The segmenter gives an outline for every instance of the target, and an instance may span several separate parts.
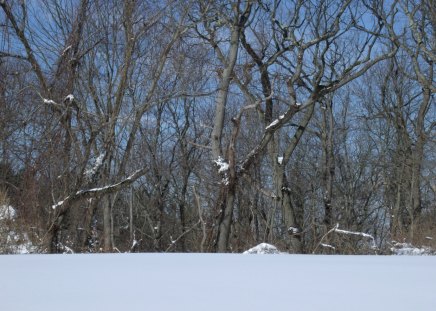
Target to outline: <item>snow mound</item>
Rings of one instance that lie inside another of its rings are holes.
[[[401,243],[393,241],[393,247],[390,248],[391,252],[395,255],[412,255],[416,256],[435,255],[436,253],[432,248],[426,246],[422,246],[421,248],[413,246],[412,244],[408,243]]]
[[[0,250],[0,254],[6,251],[5,253],[12,254],[29,254],[36,253],[37,251],[37,247],[33,245],[28,236],[27,233],[21,234],[21,235],[14,231],[11,231],[7,233],[6,249]]]
[[[0,208],[0,221],[3,220],[12,220],[16,218],[16,211],[12,206],[8,205],[1,205]]]
[[[270,244],[266,243],[262,243],[242,253],[245,254],[281,254],[281,252],[274,246]]]

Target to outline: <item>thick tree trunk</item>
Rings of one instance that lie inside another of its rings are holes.
[[[219,232],[217,242],[217,251],[221,253],[227,252],[228,247],[231,228],[233,212],[235,196],[235,189],[234,184],[227,189],[226,198],[224,205],[223,214],[219,226]]]
[[[218,93],[215,102],[215,110],[213,130],[211,135],[212,161],[223,161],[221,139],[222,141],[222,133],[224,126],[225,112],[230,85],[233,75],[236,62],[238,55],[240,35],[250,12],[252,3],[248,3],[245,12],[241,15],[236,17],[236,21],[231,27],[231,35],[228,55],[219,85]],[[217,241],[217,252],[226,252],[228,247],[235,195],[236,180],[235,167],[235,159],[229,161],[229,169],[222,173],[223,180],[220,187],[224,187],[224,205],[220,219]]]

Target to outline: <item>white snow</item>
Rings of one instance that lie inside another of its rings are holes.
[[[53,205],[52,204],[52,209],[55,209],[62,205],[63,205],[64,201],[65,200],[62,200],[58,202]]]
[[[335,250],[336,248],[333,246],[329,244],[321,243],[320,245],[323,247]]]
[[[432,248],[425,246],[420,247],[416,247],[409,243],[402,243],[393,241],[392,245],[394,246],[389,249],[391,250],[393,254],[398,255],[410,255],[417,256],[428,255],[432,255],[436,254],[436,253]]]
[[[283,162],[283,156],[281,156],[277,158],[277,162],[280,164],[284,163]]]
[[[65,101],[73,101],[74,99],[74,95],[70,94],[65,97]]]
[[[14,222],[7,223],[10,221],[14,221],[17,217],[17,213],[15,208],[9,205],[0,205],[0,254],[4,253],[11,254],[25,254],[32,253],[36,252],[36,247],[32,243],[29,238],[27,234],[21,230],[20,226]],[[21,233],[16,232],[14,229],[18,229]]]
[[[358,311],[405,310],[434,311],[436,304],[436,257],[426,256],[340,256],[284,255],[254,256],[231,254],[224,255],[212,254],[120,254],[76,255],[20,255],[0,256],[0,287],[1,309],[6,311],[68,311],[91,310],[117,311],[124,310],[134,311],[144,310],[235,311],[246,310],[255,311],[278,310],[333,311],[348,310]]]
[[[12,220],[16,218],[16,211],[12,206],[8,205],[1,205],[0,208],[0,221],[3,220]]]
[[[71,49],[73,47],[70,45],[68,46],[62,51],[62,55],[64,55],[67,51]]]
[[[266,243],[262,243],[244,252],[243,254],[280,254],[280,251],[274,246],[270,244]]]
[[[292,233],[293,234],[297,234],[301,231],[297,228],[295,227],[293,227],[292,226],[288,228],[288,232]]]
[[[81,195],[85,193],[93,193],[100,192],[106,190],[115,188],[124,183],[133,179],[138,174],[143,170],[139,169],[132,174],[125,178],[126,179],[115,184],[109,185],[102,187],[87,189],[85,189],[77,191],[75,195],[77,196]],[[63,205],[66,201],[70,199],[70,196],[68,196],[63,200],[59,201],[53,205],[52,204],[52,209],[55,209]]]
[[[219,167],[218,173],[222,173],[226,172],[229,168],[229,164],[221,157],[218,158],[218,159],[213,162]]]
[[[101,153],[96,159],[94,164],[93,167],[85,171],[84,174],[86,178],[91,179],[97,172],[102,165],[103,160],[105,155],[104,153]]]
[[[50,104],[57,105],[56,102],[52,101],[54,100],[46,99],[44,97],[43,102],[46,104]]]
[[[370,239],[372,242],[372,247],[376,249],[376,245],[374,237],[371,235],[366,233],[360,232],[351,231],[339,229],[339,224],[336,224],[334,231],[337,233],[345,234],[346,235],[350,235],[359,236]]]
[[[2,232],[6,237],[6,243],[0,247],[0,253],[15,254],[28,254],[35,253],[38,249],[33,245],[28,236],[27,233],[19,234],[12,230],[6,232]]]
[[[133,239],[131,249],[133,250],[139,243],[136,239]]]
[[[272,127],[279,123],[279,121],[280,120],[276,119],[268,125],[265,129],[266,130],[267,130]]]

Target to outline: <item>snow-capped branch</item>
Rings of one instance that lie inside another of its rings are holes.
[[[348,231],[346,230],[338,229],[338,225],[337,225],[334,231],[338,233],[349,235],[359,236],[372,239],[373,241],[374,239],[374,237],[372,235],[361,232]]]
[[[58,202],[51,206],[54,209],[58,209],[63,207],[74,202],[78,201],[82,199],[91,198],[98,196],[105,195],[116,192],[129,185],[136,181],[140,177],[145,173],[145,169],[141,169],[136,171],[132,174],[120,182],[102,187],[82,190],[77,191],[75,194],[68,196],[65,199]]]
[[[55,105],[59,105],[54,101],[49,99],[45,99],[44,97],[43,102],[46,104]]]
[[[265,129],[266,130],[270,129],[270,128],[275,126],[281,121],[279,120],[283,120],[285,117],[284,113],[283,115],[280,115],[278,119],[276,119],[269,124]]]
[[[337,249],[333,246],[329,244],[322,243],[319,245],[325,248],[328,248],[334,250],[335,250]]]
[[[56,209],[64,204],[64,202],[69,200],[69,196],[67,197],[63,200],[62,201],[58,201],[58,202],[52,205],[52,209]]]
[[[70,44],[69,46],[68,46],[63,50],[61,55],[64,56],[66,52],[70,50],[72,47]]]
[[[276,130],[280,128],[292,119],[294,115],[301,111],[314,105],[316,101],[312,98],[309,98],[303,103],[299,105],[295,103],[288,108],[286,112],[273,121],[267,126],[266,125],[265,131],[260,141],[247,155],[240,165],[240,173],[246,172],[251,165],[254,161],[265,149],[272,138]]]
[[[270,124],[264,129],[267,130],[271,128],[279,123],[279,121],[280,120],[276,119],[270,123]]]
[[[366,233],[360,232],[351,231],[339,229],[339,224],[337,224],[327,232],[321,239],[313,251],[313,253],[315,253],[319,246],[326,247],[327,244],[322,243],[323,241],[330,233],[335,232],[341,234],[349,235],[358,236],[370,239],[372,243],[372,247],[373,249],[377,249],[374,237],[371,235]]]
[[[40,95],[44,104],[51,106],[54,109],[59,112],[61,112],[63,108],[63,106],[55,102],[54,100],[50,99],[44,98]]]
[[[373,249],[377,249],[377,248],[374,237],[371,235],[366,233],[360,232],[351,231],[343,230],[339,229],[339,224],[336,224],[335,229],[334,227],[334,232],[342,234],[349,235],[358,236],[370,239],[372,242],[372,247]]]

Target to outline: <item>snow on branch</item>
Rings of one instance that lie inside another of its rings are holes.
[[[348,231],[346,230],[338,229],[338,225],[337,225],[334,231],[338,233],[349,235],[361,236],[362,237],[369,238],[373,240],[374,240],[374,237],[372,235],[361,232]]]
[[[372,235],[365,233],[361,232],[351,231],[339,229],[339,225],[338,223],[326,233],[324,234],[312,253],[315,253],[320,246],[327,248],[335,249],[334,248],[334,246],[327,244],[323,243],[324,240],[330,233],[335,232],[341,234],[348,235],[357,236],[365,238],[370,239],[372,243],[371,247],[374,249],[378,249],[377,248],[374,237]]]
[[[84,172],[85,177],[89,179],[90,180],[94,177],[101,167],[102,166],[105,155],[105,153],[101,153],[96,159],[94,164],[92,168],[89,169]]]
[[[376,246],[375,240],[373,236],[369,234],[361,232],[350,231],[339,229],[339,224],[336,224],[335,229],[334,227],[334,232],[342,234],[349,235],[358,236],[370,239],[372,240],[372,246],[375,250]]]
[[[70,101],[70,102],[74,101],[75,98],[74,95],[70,94],[66,96],[64,100],[65,101]]]
[[[279,120],[283,120],[285,117],[284,113],[283,115],[280,115],[278,119],[276,119],[269,124],[265,129],[266,130],[270,129],[270,128],[275,126],[281,121]]]
[[[334,250],[335,250],[337,249],[333,246],[329,244],[321,243],[320,242],[320,246],[322,246],[322,247]]]
[[[218,159],[214,161],[217,166],[219,167],[218,172],[220,173],[224,173],[229,170],[229,165],[222,157],[218,157]]]
[[[141,169],[136,171],[132,174],[120,182],[102,187],[82,190],[77,191],[75,194],[68,196],[64,199],[52,205],[52,209],[57,209],[64,206],[68,203],[72,203],[82,199],[95,197],[98,196],[105,195],[116,192],[129,185],[136,181],[140,177],[145,173],[145,169]]]
[[[84,195],[96,193],[101,194],[107,194],[115,192],[121,190],[127,183],[127,185],[132,183],[143,174],[144,170],[137,170],[137,171],[122,181],[115,184],[109,185],[104,187],[88,189],[86,190],[81,190],[76,193],[76,195]]]
[[[229,165],[220,155],[217,160],[214,161],[214,162],[218,168],[218,173],[223,175],[222,182],[224,185],[228,185],[229,183],[228,173],[229,169]]]
[[[56,102],[50,99],[48,99],[44,98],[43,101],[45,104],[56,105],[58,105]]]

